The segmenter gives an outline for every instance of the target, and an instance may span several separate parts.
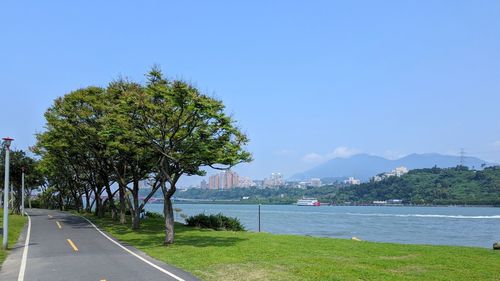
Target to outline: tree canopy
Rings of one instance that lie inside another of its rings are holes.
[[[251,161],[251,154],[244,149],[249,140],[247,136],[238,128],[234,119],[225,113],[223,102],[202,93],[195,87],[183,81],[166,79],[159,68],[154,67],[147,75],[147,81],[144,85],[122,79],[111,82],[106,88],[92,86],[76,90],[58,98],[45,114],[47,130],[37,135],[37,144],[33,150],[41,157],[41,166],[53,194],[58,200],[60,208],[72,207],[78,209],[94,210],[96,215],[101,216],[108,212],[125,224],[127,211],[131,214],[133,226],[138,229],[140,214],[150,197],[158,190],[162,191],[165,201],[164,211],[166,235],[165,244],[174,243],[174,219],[171,198],[176,191],[177,183],[182,176],[205,175],[205,168],[226,169],[243,162]],[[141,181],[150,184],[150,192],[140,201],[139,188]]]

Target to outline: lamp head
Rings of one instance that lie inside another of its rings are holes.
[[[11,142],[15,139],[8,137],[6,137],[2,139],[4,142],[7,148],[10,148]]]

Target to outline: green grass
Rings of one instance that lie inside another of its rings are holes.
[[[17,241],[22,230],[28,218],[18,215],[9,215],[9,227],[8,244],[9,248],[13,247]],[[8,253],[9,252],[2,249],[0,244],[0,268]],[[0,212],[0,228],[3,227],[3,208]],[[0,243],[3,239],[2,232],[0,232]]]
[[[127,226],[120,225],[108,219],[98,220],[92,216],[94,222],[121,241],[132,245],[153,257],[188,271],[205,280],[469,280],[500,280],[500,252],[482,248],[391,244],[387,243],[359,242],[349,240],[247,232],[230,232],[194,229],[176,223],[176,244],[165,248],[162,244],[164,236],[161,219],[149,219],[143,222],[141,231],[133,231]]]

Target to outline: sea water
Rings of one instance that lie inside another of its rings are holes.
[[[500,208],[474,207],[454,207],[358,206],[325,206],[317,207],[286,205],[261,205],[261,231],[282,234],[293,234],[323,237],[346,238],[357,237],[363,240],[381,242],[390,242],[410,244],[424,244],[473,246],[491,248],[493,243],[500,240]],[[176,221],[184,222],[179,213],[183,213],[189,216],[201,213],[212,214],[221,213],[225,215],[238,218],[249,231],[258,231],[258,205],[252,205],[195,204],[175,204],[175,208],[183,209],[176,213]],[[161,213],[164,205],[158,204],[148,204],[146,210]]]

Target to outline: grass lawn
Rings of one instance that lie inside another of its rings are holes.
[[[27,217],[23,217],[19,215],[9,215],[9,234],[8,238],[9,238],[8,244],[10,248],[15,245],[24,226],[27,221]],[[8,253],[9,252],[2,249],[1,244],[3,240],[3,235],[2,237],[3,229],[0,233],[0,268]],[[3,226],[3,209],[0,210],[0,228],[4,227]]]
[[[120,225],[108,219],[90,218],[105,230],[124,242],[132,245],[153,257],[188,271],[205,280],[468,280],[500,280],[500,251],[478,248],[441,246],[405,245],[384,243],[360,242],[348,240],[246,232],[230,232],[195,229],[176,224],[176,244],[167,248],[162,245],[164,234],[161,219],[149,219],[143,222],[141,231],[133,231],[127,226]]]

